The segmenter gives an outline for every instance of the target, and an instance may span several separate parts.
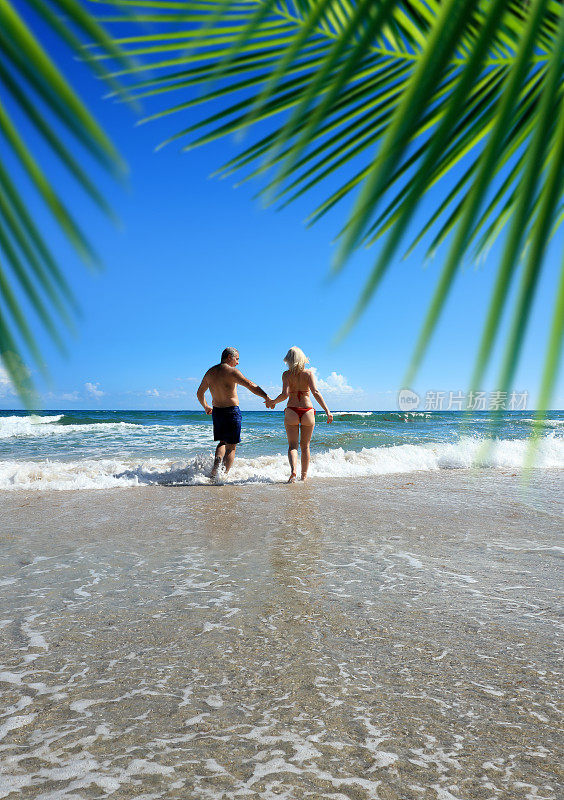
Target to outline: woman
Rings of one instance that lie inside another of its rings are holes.
[[[295,483],[297,474],[297,450],[299,441],[301,449],[301,480],[306,481],[310,460],[310,442],[315,424],[315,412],[311,403],[310,392],[321,406],[327,415],[327,422],[332,423],[333,417],[317,387],[313,371],[305,368],[309,360],[300,348],[295,346],[290,348],[284,359],[288,367],[282,376],[282,390],[279,396],[265,404],[270,408],[274,408],[276,404],[288,398],[284,421],[289,445],[288,452],[291,474],[288,483]]]

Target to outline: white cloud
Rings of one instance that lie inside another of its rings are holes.
[[[97,399],[102,397],[106,393],[99,388],[99,383],[85,382],[84,386],[88,395]]]
[[[81,397],[79,392],[76,390],[70,393],[63,393],[59,396],[61,400],[66,401],[73,402],[80,401]]]
[[[325,379],[321,378],[317,373],[317,368],[311,368],[314,374],[317,382],[318,387],[322,394],[326,394],[343,396],[360,395],[364,394],[364,390],[359,387],[354,387],[349,384],[347,378],[343,375],[334,371]]]
[[[156,388],[145,390],[144,395],[150,397],[172,399],[183,397],[189,393],[186,390],[182,389],[164,390],[160,390]]]
[[[0,397],[6,397],[15,394],[14,388],[12,383],[5,368],[0,364]]]
[[[57,393],[51,392],[44,393],[43,397],[45,401],[55,401],[76,402],[81,400],[82,398],[79,392],[76,390],[72,392]]]

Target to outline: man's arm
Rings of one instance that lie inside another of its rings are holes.
[[[277,397],[270,401],[271,408],[274,408],[277,403],[282,401],[289,396],[289,384],[288,375],[285,371],[282,376],[282,391]]]
[[[205,397],[205,393],[209,388],[208,378],[206,373],[197,391],[197,398],[200,403],[204,408],[206,414],[212,414],[212,408],[207,402]]]
[[[248,379],[238,370],[234,368],[233,372],[237,383],[243,386],[256,395],[260,396],[265,400],[270,402],[270,398],[264,391],[261,387],[256,384]]]

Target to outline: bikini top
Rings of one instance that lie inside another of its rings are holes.
[[[292,394],[296,394],[298,398],[299,401],[301,397],[305,397],[309,395],[309,389],[303,390],[298,390],[292,391],[294,390],[290,389],[290,393]]]
[[[296,394],[298,398],[298,402],[302,397],[304,398],[308,396],[310,392],[309,387],[304,390],[294,389],[296,390],[294,390],[290,388],[290,393],[292,394]]]

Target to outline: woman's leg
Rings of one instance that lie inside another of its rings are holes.
[[[314,427],[315,427],[315,415],[312,409],[312,411],[302,415],[301,426],[300,444],[301,448],[301,480],[304,481],[306,480],[310,462],[310,443]]]
[[[291,483],[295,482],[297,473],[297,451],[299,440],[299,432],[300,428],[298,415],[292,410],[286,409],[284,421],[289,445],[288,450],[288,458],[291,470],[291,474],[288,482]]]

